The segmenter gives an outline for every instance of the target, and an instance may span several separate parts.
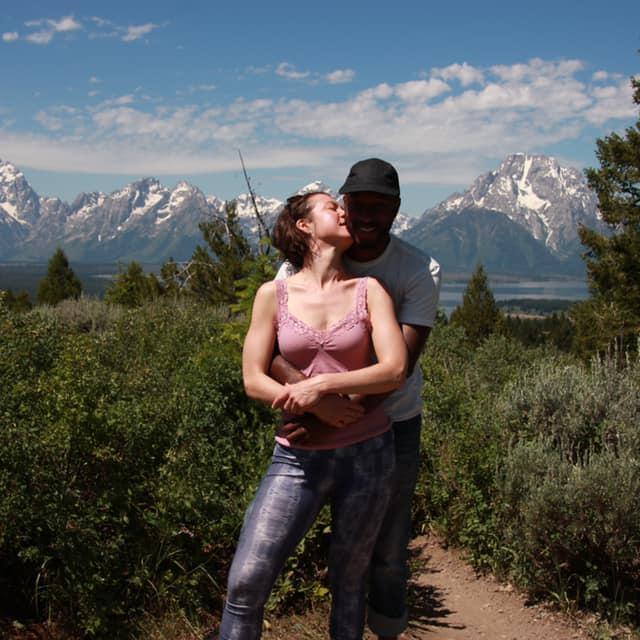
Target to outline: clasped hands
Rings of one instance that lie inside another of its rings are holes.
[[[359,402],[346,396],[331,394],[323,395],[320,390],[317,381],[311,378],[292,384],[286,383],[281,392],[273,399],[272,408],[279,408],[291,414],[300,415],[307,412],[311,413],[323,422],[335,427],[343,427],[353,423],[365,414],[365,410]]]

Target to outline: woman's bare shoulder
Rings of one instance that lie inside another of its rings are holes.
[[[388,297],[388,293],[385,287],[380,280],[373,276],[367,276],[367,295],[382,296]]]
[[[261,296],[266,297],[275,295],[277,286],[277,280],[271,280],[263,283],[258,289],[256,296],[260,295]]]
[[[276,307],[277,286],[276,281],[269,281],[264,283],[258,288],[254,301],[254,308],[258,307],[263,310],[268,310],[275,309]]]

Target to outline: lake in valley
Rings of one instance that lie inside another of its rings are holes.
[[[538,280],[504,276],[489,277],[489,285],[497,301],[511,299],[558,299],[575,301],[586,299],[589,295],[586,279],[561,278]],[[46,275],[47,265],[31,263],[0,263],[0,289],[11,289],[15,292],[25,289],[34,301],[39,281]],[[90,295],[101,296],[119,270],[124,270],[126,265],[111,264],[107,265],[75,264],[71,263],[72,267],[83,283],[83,290]],[[450,280],[445,277],[441,288],[440,306],[448,315],[460,304],[469,278],[462,275]],[[142,265],[149,272],[159,273],[160,265]]]

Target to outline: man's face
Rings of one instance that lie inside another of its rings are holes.
[[[345,194],[344,199],[345,209],[347,216],[347,223],[355,241],[354,247],[359,247],[363,249],[384,251],[388,242],[389,231],[398,211],[400,203],[400,198],[372,192],[363,191]]]

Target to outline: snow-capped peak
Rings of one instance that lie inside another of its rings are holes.
[[[295,195],[305,195],[309,193],[327,193],[335,197],[337,194],[323,182],[318,180],[319,181],[314,181],[302,187],[297,191]]]
[[[0,160],[0,185],[7,185],[14,182],[20,178],[23,178],[23,174],[19,169],[9,162]]]
[[[537,154],[515,153],[506,157],[495,170],[479,176],[464,194],[454,194],[427,213],[437,215],[441,217],[473,208],[487,209],[502,213],[529,231],[533,237],[544,243],[555,254],[561,257],[578,242],[577,229],[580,223],[592,223],[598,219],[597,199],[589,189],[581,172],[575,169],[561,166],[555,158]]]
[[[37,195],[26,180],[22,172],[9,162],[0,160],[0,208],[4,214],[9,216],[22,225],[29,227],[37,221],[40,215],[40,203]]]

